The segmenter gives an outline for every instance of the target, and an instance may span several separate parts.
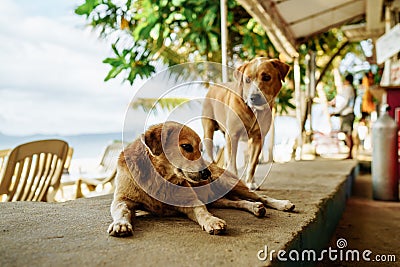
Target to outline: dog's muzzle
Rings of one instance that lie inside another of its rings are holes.
[[[266,104],[266,100],[265,99],[261,94],[257,93],[255,94],[251,94],[249,98],[250,98],[250,101],[252,105],[257,106],[261,106]]]
[[[249,107],[254,110],[264,110],[268,104],[267,103],[265,98],[262,94],[258,93],[253,93],[251,94],[250,94],[246,102]]]
[[[185,176],[185,179],[192,183],[198,183],[204,181],[208,181],[211,177],[211,173],[209,169],[207,168],[204,169],[200,171],[183,171],[183,170],[178,168],[177,171],[181,173]]]

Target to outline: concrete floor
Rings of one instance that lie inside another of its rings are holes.
[[[371,174],[364,171],[355,180],[352,197],[347,202],[346,208],[330,244],[331,248],[337,248],[337,243],[340,238],[344,238],[347,242],[347,246],[343,249],[364,251],[367,250],[373,251],[370,257],[370,262],[363,261],[361,256],[359,262],[346,260],[333,262],[325,261],[318,266],[348,266],[352,267],[361,266],[400,266],[400,202],[392,202],[376,201],[372,199],[372,182]],[[379,258],[375,259],[376,254],[382,259],[392,257],[388,255],[394,255],[397,262],[378,262]]]
[[[301,250],[305,248],[322,249],[328,242],[344,210],[348,187],[356,162],[344,160],[338,161],[321,160],[306,162],[291,162],[283,164],[274,164],[267,179],[258,193],[277,198],[290,199],[296,206],[295,212],[284,212],[268,209],[266,218],[257,218],[246,212],[228,209],[211,209],[212,214],[226,220],[228,227],[226,235],[216,236],[208,235],[195,223],[184,217],[171,217],[139,216],[134,223],[135,230],[133,237],[123,238],[110,237],[105,230],[112,221],[109,210],[112,195],[58,203],[18,202],[0,203],[0,266],[166,266],[263,266],[271,264],[269,260],[259,259],[265,256],[266,247],[270,255],[273,251],[286,250]],[[269,171],[268,166],[260,165],[256,173],[259,178],[264,177]],[[287,266],[288,262],[281,262],[273,258],[272,265]],[[298,261],[292,265],[298,267]]]

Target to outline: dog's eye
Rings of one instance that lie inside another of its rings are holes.
[[[270,81],[271,80],[271,76],[267,74],[263,74],[265,75],[262,75],[262,81]]]
[[[193,150],[194,150],[192,145],[190,144],[182,144],[179,146],[183,147],[181,148],[187,152],[193,152]]]
[[[251,82],[251,78],[250,77],[246,77],[245,81],[247,82],[245,83],[250,83]]]

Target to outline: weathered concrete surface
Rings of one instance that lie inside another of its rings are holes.
[[[289,199],[296,204],[296,212],[288,213],[272,210],[267,211],[268,217],[259,219],[248,213],[236,210],[210,210],[217,216],[226,220],[228,227],[227,234],[220,236],[211,236],[202,231],[197,224],[183,217],[158,218],[149,215],[137,217],[134,223],[135,231],[133,236],[128,238],[109,237],[106,231],[112,220],[109,211],[112,195],[88,199],[83,199],[62,203],[38,203],[32,202],[0,203],[1,218],[0,223],[0,266],[190,266],[257,266],[270,265],[269,261],[260,261],[257,256],[258,252],[268,246],[268,250],[314,248],[319,249],[326,245],[341,214],[345,204],[344,200],[348,177],[357,164],[353,161],[323,161],[293,162],[273,165],[270,175],[259,192],[277,198]],[[265,173],[267,167],[261,165],[257,171],[258,175]],[[279,265],[279,261],[273,261],[275,265]]]
[[[331,266],[337,266],[356,267],[360,266],[379,267],[383,267],[400,266],[400,202],[384,201],[379,201],[373,200],[372,193],[372,178],[370,172],[364,172],[355,179],[352,195],[347,201],[346,208],[330,243],[329,247],[336,248],[338,240],[344,238],[347,242],[346,250],[359,250],[359,260],[352,260],[351,256],[348,259],[332,261],[327,259],[319,264],[318,267]],[[370,261],[366,261],[362,256],[362,252],[366,250],[372,251],[371,255],[367,255]]]

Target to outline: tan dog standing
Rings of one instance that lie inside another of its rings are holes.
[[[250,189],[255,190],[257,187],[253,181],[255,170],[262,148],[264,139],[269,130],[272,119],[271,108],[274,106],[275,98],[278,94],[282,86],[282,82],[290,69],[288,65],[276,59],[256,58],[249,62],[244,64],[237,69],[234,74],[236,82],[232,83],[228,83],[221,86],[212,86],[207,93],[203,106],[203,114],[202,121],[205,140],[213,140],[214,131],[220,130],[224,133],[226,142],[225,153],[225,163],[224,167],[237,175],[237,169],[236,160],[238,144],[239,140],[248,140],[248,152],[249,159],[246,172],[245,183]],[[213,159],[213,149],[212,142],[209,141],[204,144],[209,159]]]
[[[177,213],[184,213],[192,220],[198,223],[202,229],[211,234],[218,234],[226,231],[226,222],[212,215],[206,208],[206,203],[221,208],[236,208],[248,211],[259,217],[265,216],[265,205],[280,210],[289,211],[294,209],[294,205],[289,200],[278,200],[257,194],[253,192],[249,192],[245,185],[234,175],[217,166],[214,162],[208,166],[201,156],[200,148],[201,144],[200,138],[191,128],[175,122],[167,122],[150,127],[141,137],[137,139],[124,150],[119,157],[114,197],[111,207],[112,222],[108,229],[109,234],[113,236],[127,236],[133,233],[132,219],[137,209],[145,210],[158,215],[173,215]]]

